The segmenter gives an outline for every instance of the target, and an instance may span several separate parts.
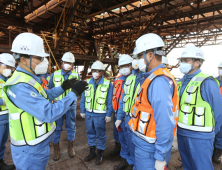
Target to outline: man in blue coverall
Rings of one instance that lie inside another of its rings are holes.
[[[11,170],[15,169],[15,166],[13,165],[9,165],[5,164],[3,160],[4,156],[4,152],[6,148],[5,144],[7,141],[9,133],[8,109],[6,106],[5,100],[4,98],[3,87],[5,83],[9,76],[11,76],[12,71],[15,69],[15,61],[14,57],[10,54],[6,53],[2,53],[1,55],[0,53],[0,86],[1,90],[0,97],[0,109],[1,107],[0,116],[0,170]]]
[[[130,127],[132,130],[132,141],[135,146],[135,160],[133,169],[142,170],[142,169],[163,170],[170,159],[176,121],[174,119],[174,113],[178,104],[178,98],[176,85],[171,74],[162,63],[162,56],[165,52],[161,49],[165,46],[163,40],[157,35],[152,33],[148,33],[136,40],[136,46],[133,53],[138,56],[138,64],[140,71],[144,72],[140,82],[141,86],[137,92],[135,103],[132,108],[132,117],[129,122]]]
[[[51,88],[60,86],[63,81],[73,78],[75,78],[80,81],[80,77],[78,73],[74,71],[72,71],[74,64],[75,60],[74,55],[70,52],[66,52],[63,56],[61,60],[62,60],[62,69],[60,70],[55,71],[51,76],[49,84],[49,88],[51,89]],[[75,152],[73,147],[76,131],[76,125],[75,127],[76,119],[76,108],[77,102],[76,100],[65,115],[66,117],[66,127],[68,139],[68,148],[67,146],[69,157],[72,158],[75,156]],[[62,131],[63,121],[63,117],[61,117],[56,121],[57,125],[57,128],[55,134],[56,134],[53,140],[54,154],[53,160],[57,162],[60,158],[60,150],[59,146],[60,136]],[[66,91],[60,96],[54,100],[55,102],[60,100],[68,94],[70,90]]]
[[[87,163],[96,157],[96,147],[97,149],[97,157],[96,164],[98,165],[102,164],[103,158],[103,153],[105,149],[106,139],[106,128],[105,124],[111,122],[111,116],[113,111],[112,104],[112,85],[109,80],[105,79],[103,75],[105,69],[102,62],[97,61],[92,64],[91,68],[92,72],[92,78],[87,80],[89,87],[83,94],[82,93],[80,106],[81,114],[80,112],[81,117],[85,118],[86,132],[89,148],[90,146],[90,152],[88,156],[84,159]]]
[[[120,135],[118,135],[122,132],[119,133],[115,125],[115,123],[117,119],[117,114],[120,104],[120,100],[123,93],[123,89],[126,77],[125,75],[126,75],[130,74],[131,70],[128,70],[132,67],[128,67],[131,65],[132,59],[129,55],[124,54],[120,56],[118,63],[120,76],[116,77],[113,83],[113,92],[112,103],[114,112],[113,117],[113,131],[114,135],[115,143],[116,144],[114,150],[109,154],[112,156],[114,156],[120,153],[121,149]],[[124,65],[126,65],[126,68],[124,68]]]
[[[214,148],[212,160],[213,162],[219,164],[221,163],[222,147],[222,128],[220,128],[220,131],[216,134],[214,144]],[[219,81],[220,85],[220,93],[222,96],[222,62],[221,62],[218,67],[218,73],[219,75],[216,79]]]
[[[193,169],[202,170],[213,170],[212,160],[213,148],[213,144],[215,136],[219,131],[222,123],[222,112],[221,110],[222,98],[221,98],[219,86],[214,78],[208,75],[201,72],[200,68],[204,60],[204,54],[200,48],[193,46],[187,46],[179,59],[181,62],[180,67],[180,71],[185,74],[183,78],[178,81],[179,98],[180,102],[179,111],[179,118],[177,132],[178,142],[178,146],[181,157],[184,170],[195,170]]]
[[[70,108],[70,107],[80,94],[86,89],[87,83],[83,81],[77,82],[77,79],[71,79],[63,82],[61,86],[45,91],[41,85],[41,80],[35,75],[40,74],[45,74],[47,70],[48,64],[47,60],[44,58],[49,55],[45,52],[42,38],[32,33],[21,33],[14,39],[11,51],[15,54],[13,54],[18,63],[18,67],[11,77],[6,83],[4,87],[4,92],[7,94],[5,98],[7,107],[9,108],[9,125],[11,141],[11,149],[13,161],[15,164],[17,170],[42,170],[46,168],[50,152],[49,142],[53,139],[56,126],[55,121],[64,115]],[[66,90],[71,89],[73,90],[65,97],[61,100],[53,104],[50,101],[62,94]]]
[[[133,169],[134,161],[134,153],[135,147],[131,140],[132,134],[132,132],[130,131],[128,123],[130,119],[130,114],[129,116],[130,110],[132,108],[130,108],[136,88],[139,83],[140,77],[139,73],[137,60],[128,59],[127,61],[132,61],[132,65],[131,67],[131,63],[129,64],[122,63],[126,65],[124,65],[120,66],[120,70],[124,68],[130,70],[127,74],[124,74],[125,78],[125,82],[124,85],[128,81],[131,83],[127,84],[128,88],[132,88],[135,90],[130,91],[128,95],[131,97],[130,101],[131,101],[128,105],[127,111],[126,109],[125,111],[123,107],[124,103],[124,98],[126,95],[126,90],[124,87],[123,92],[123,93],[121,97],[119,111],[118,109],[117,115],[117,119],[115,123],[115,127],[118,128],[119,126],[121,127],[121,131],[119,131],[119,137],[121,144],[121,150],[120,155],[122,159],[122,160],[119,165],[115,166],[114,165],[114,170],[123,170],[121,169],[131,170]],[[131,73],[131,70],[133,66],[133,69]],[[132,78],[128,77],[132,75]],[[121,56],[119,60],[120,61],[122,56]]]

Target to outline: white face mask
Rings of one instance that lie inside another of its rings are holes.
[[[218,70],[219,77],[220,76],[222,76],[222,69]]]
[[[121,68],[119,71],[120,76],[121,75],[123,75],[121,71]]]
[[[95,72],[93,72],[92,75],[95,80],[96,80],[100,77],[99,73]]]
[[[138,62],[139,70],[143,72],[146,72],[146,64],[144,63],[144,59],[139,59]]]
[[[48,66],[49,64],[47,59],[45,57],[44,60],[40,63],[37,65],[36,64],[32,62],[32,63],[36,65],[35,70],[34,71],[36,75],[41,74],[46,74],[47,70],[48,70]]]
[[[72,66],[69,64],[64,64],[64,65],[63,69],[67,71],[72,69]]]
[[[128,76],[131,72],[129,67],[124,68],[120,69],[120,71],[123,76]]]
[[[4,77],[9,77],[10,76],[12,71],[10,70],[12,69],[4,69],[2,74],[3,74]]]
[[[180,68],[181,73],[185,74],[189,73],[189,72],[191,69],[191,64],[182,62],[180,64],[179,70]]]

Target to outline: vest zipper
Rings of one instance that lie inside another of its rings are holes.
[[[46,129],[46,133],[50,132],[48,130],[48,123],[45,123]]]
[[[96,90],[94,89],[93,104],[92,107],[92,113],[94,109],[94,107],[95,96],[97,89],[98,86],[96,84]]]
[[[65,91],[65,96],[64,97],[67,95],[66,90]],[[63,76],[65,82],[65,78],[63,74]],[[68,78],[69,78],[69,77],[68,76]]]
[[[196,111],[195,113],[196,108],[195,110],[193,106],[193,111],[194,109],[193,113],[192,124],[193,126],[194,124],[194,120]]]
[[[123,80],[121,85],[120,89],[121,88],[119,97],[117,99],[117,108],[116,112],[117,114],[119,103],[119,101],[122,95],[121,96],[122,92],[123,88],[122,89],[123,84]]]

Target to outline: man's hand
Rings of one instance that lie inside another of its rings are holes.
[[[120,125],[122,121],[120,120],[116,120],[115,125],[117,129],[118,129],[118,128]]]
[[[85,81],[80,81],[76,83],[72,86],[72,91],[77,95],[75,96],[80,96],[82,93],[83,92],[87,89],[88,89],[88,83]]]
[[[72,88],[75,83],[79,81],[75,78],[71,78],[73,79],[68,79],[63,82],[61,86],[64,91],[68,90],[68,89]]]
[[[85,118],[85,113],[80,113],[80,116],[83,118]]]
[[[155,162],[155,169],[158,170],[164,170],[166,165],[166,163],[167,162],[163,161],[162,162],[157,160]]]
[[[105,119],[106,124],[107,123],[111,122],[111,117],[106,116]]]

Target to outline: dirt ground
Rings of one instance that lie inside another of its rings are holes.
[[[76,153],[76,157],[71,159],[69,157],[67,151],[67,142],[68,144],[66,129],[65,131],[65,126],[63,127],[63,131],[61,135],[60,146],[60,160],[56,162],[52,160],[53,156],[53,148],[51,145],[51,151],[48,163],[46,170],[113,170],[114,165],[115,165],[119,164],[120,160],[120,156],[109,156],[109,154],[112,150],[114,147],[113,131],[112,130],[113,126],[112,122],[107,124],[106,127],[107,141],[106,145],[106,149],[104,152],[104,160],[103,164],[99,166],[95,164],[95,159],[88,163],[89,162],[84,162],[84,157],[88,155],[89,149],[86,136],[86,129],[84,119],[80,118],[79,101],[81,100],[78,100],[76,129],[77,128],[76,136],[75,140],[74,147]],[[174,144],[174,148],[172,153],[172,157],[170,161],[167,169],[170,170],[183,170],[180,155],[177,149],[177,143],[175,139]],[[10,148],[10,143],[9,138],[6,145],[5,160],[5,162],[10,164],[12,161],[11,153]],[[217,170],[222,170],[222,164],[218,165],[214,165],[214,169]]]

